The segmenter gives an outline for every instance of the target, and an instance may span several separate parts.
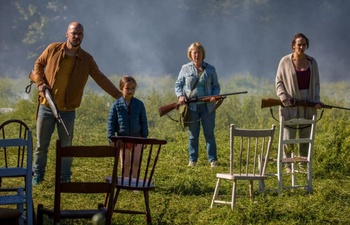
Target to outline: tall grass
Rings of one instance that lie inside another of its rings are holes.
[[[151,212],[154,224],[287,224],[350,224],[349,214],[350,210],[350,140],[349,111],[333,109],[324,111],[322,119],[317,122],[316,139],[313,160],[313,194],[307,194],[305,190],[284,191],[279,196],[272,191],[262,195],[257,194],[253,202],[248,201],[248,185],[240,181],[237,192],[241,197],[237,199],[236,207],[232,212],[229,206],[216,206],[212,209],[209,208],[216,181],[215,173],[227,171],[229,163],[229,124],[234,123],[237,127],[248,128],[270,128],[272,124],[279,124],[270,116],[270,109],[260,109],[260,102],[262,97],[275,97],[273,82],[248,76],[235,76],[230,79],[222,80],[222,93],[247,90],[248,94],[227,97],[216,113],[216,137],[218,149],[219,167],[210,169],[205,150],[205,144],[202,133],[200,139],[199,162],[195,168],[188,168],[187,133],[180,126],[165,116],[159,117],[158,110],[159,106],[176,102],[173,87],[174,79],[168,76],[153,79],[140,76],[136,78],[139,84],[136,96],[145,102],[149,122],[150,136],[169,141],[161,153],[155,182],[157,186],[156,190],[150,193]],[[106,131],[106,123],[109,107],[114,99],[104,94],[98,93],[92,88],[88,88],[81,106],[77,111],[76,123],[73,141],[75,145],[86,145],[107,144]],[[44,183],[34,188],[33,196],[35,204],[41,203],[48,207],[53,206],[55,156],[54,152],[55,134],[51,143],[45,179]],[[8,114],[0,114],[0,121],[12,118],[23,119],[36,134],[35,115],[37,96],[34,91],[27,100],[17,100],[13,106],[15,111]],[[322,84],[322,96],[325,103],[344,106],[350,106],[348,98],[336,93],[346,93],[348,84]],[[73,179],[82,179],[87,176],[96,176],[103,180],[103,172],[109,163],[89,162],[76,161],[73,167]],[[103,196],[84,195],[82,196],[67,196],[66,205],[73,208],[92,207],[103,201]],[[121,207],[129,207],[144,208],[142,193],[123,192],[119,201]],[[131,215],[113,214],[113,224],[145,224],[144,216],[138,215]],[[231,184],[225,182],[219,194],[230,198]],[[265,185],[271,190],[277,187],[276,177],[271,177]],[[90,224],[89,220],[66,220],[63,224]],[[273,148],[273,154],[277,155],[277,131]],[[268,167],[269,172],[276,172],[276,167],[273,163]],[[177,115],[175,110],[169,115],[177,120]],[[52,220],[45,218],[45,224],[52,224]],[[272,108],[274,115],[278,117],[277,108]],[[78,178],[79,173],[83,178]]]

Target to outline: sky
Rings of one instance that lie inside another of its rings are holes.
[[[27,18],[17,12],[21,10],[29,12],[27,0],[0,1],[0,77],[16,77],[27,76],[37,58],[49,43],[66,40],[65,33],[70,21],[79,21],[84,25],[85,35],[82,45],[95,59],[101,70],[107,75],[137,74],[157,77],[158,76],[170,75],[176,79],[182,65],[188,62],[187,49],[190,44],[197,41],[201,42],[206,50],[206,61],[215,67],[219,77],[228,77],[238,75],[250,75],[274,80],[279,60],[285,55],[291,53],[290,43],[295,33],[303,33],[310,39],[310,48],[305,52],[318,61],[321,81],[349,81],[350,61],[349,63],[350,41],[350,0],[295,0],[291,1],[277,0],[151,0],[144,1],[132,0],[86,0],[82,1],[74,0],[51,1],[35,0],[29,2],[37,11]],[[22,42],[31,30],[20,25],[36,19],[45,17],[44,35],[38,41],[27,48]]]

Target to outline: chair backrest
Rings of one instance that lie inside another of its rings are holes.
[[[8,162],[3,162],[0,166],[0,187],[3,176],[9,179],[9,184],[6,183],[6,187],[1,187],[0,190],[2,192],[17,192],[17,195],[13,195],[12,193],[4,194],[0,194],[0,205],[7,205],[16,204],[21,211],[22,215],[26,215],[26,224],[33,224],[33,212],[32,189],[32,153],[33,149],[32,144],[32,133],[30,129],[26,130],[24,136],[21,136],[13,138],[7,138],[8,136],[4,139],[0,139],[0,149],[4,150],[6,159],[8,156]],[[19,177],[25,180],[23,185],[23,181],[14,181],[10,178],[17,178]],[[13,154],[15,158],[13,165],[11,162],[12,158],[11,157]],[[24,204],[26,205],[26,209],[24,214]],[[22,157],[21,161],[16,160],[20,157]],[[26,159],[24,164],[24,158]]]
[[[107,204],[107,210],[106,221],[110,221],[112,216],[114,191],[116,180],[117,168],[119,156],[119,148],[111,146],[72,146],[62,147],[60,140],[57,140],[56,145],[56,154],[55,187],[54,214],[55,221],[59,221],[61,210],[61,197],[62,193],[99,193],[108,194],[111,196],[110,200]],[[84,158],[85,163],[87,158],[91,158],[91,166],[96,168],[96,160],[104,158],[113,158],[113,162],[110,170],[102,171],[108,175],[112,174],[112,179],[111,183],[107,183],[101,176],[97,180],[91,176],[86,176],[83,178],[77,178],[77,180],[84,180],[89,179],[91,180],[65,183],[61,181],[61,170],[62,166],[61,163],[63,157],[71,157],[76,160],[79,158]],[[66,216],[70,213],[69,218],[84,218],[79,216],[84,209],[79,210],[66,210]]]
[[[239,129],[234,126],[234,124],[230,124],[230,175],[237,174],[241,176],[257,177],[261,176],[265,176],[266,169],[273,140],[275,131],[275,126],[273,124],[271,129]]]
[[[0,124],[0,139],[7,139],[14,138],[27,139],[27,132],[29,128],[23,121],[15,119],[11,119],[4,122]],[[6,167],[6,168],[11,167],[23,167],[24,163],[25,156],[24,154],[26,151],[26,145],[22,146],[16,146],[17,151],[17,155],[12,153],[8,154],[8,150],[7,146],[2,148],[4,158],[0,161],[0,165]],[[15,158],[15,160],[11,160],[10,158]]]
[[[11,119],[4,122],[0,124],[0,151],[4,151],[3,152],[0,157],[0,166],[1,170],[0,175],[0,187],[2,187],[2,177],[24,177],[26,181],[26,180],[31,181],[32,172],[32,155],[33,151],[32,138],[32,133],[28,126],[24,122],[20,120],[15,119]],[[23,184],[11,184],[11,188],[9,186],[1,188],[2,191],[16,191],[18,186]],[[26,182],[24,186],[30,186],[27,193],[31,195],[31,182]]]
[[[308,160],[312,160],[311,159],[313,148],[315,135],[316,123],[316,117],[317,116],[313,115],[312,119],[298,118],[287,120],[284,119],[284,117],[280,117],[280,127],[279,144],[280,154],[282,154],[283,145],[286,144],[309,144],[308,151]],[[307,137],[303,138],[299,138],[298,136],[295,138],[285,139],[284,136],[284,129],[285,127],[289,127],[293,129],[300,129],[310,127],[310,135]]]
[[[131,137],[123,136],[111,137],[111,139],[114,146],[119,144],[121,149],[118,173],[118,177],[116,186],[126,189],[131,189],[135,190],[140,189],[150,189],[154,188],[153,181],[153,177],[156,167],[160,151],[163,145],[167,144],[167,140],[162,140],[151,138]],[[129,163],[122,163],[128,160],[129,160]]]
[[[2,177],[13,176],[26,176],[27,172],[25,171],[29,170],[32,171],[32,136],[31,129],[27,131],[26,139],[22,138],[20,138],[0,139],[0,148],[2,148],[8,150],[13,147],[17,149],[19,148],[17,147],[22,147],[27,150],[24,155],[26,156],[26,162],[23,166],[19,167],[15,165],[16,166],[9,166],[8,164],[0,166],[2,173],[0,173],[1,178]],[[31,176],[31,171],[30,173],[30,178]]]

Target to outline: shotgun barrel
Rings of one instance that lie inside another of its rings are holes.
[[[58,122],[62,124],[68,136],[70,136],[70,135],[59,113],[56,105],[53,99],[49,88],[46,88],[44,91],[45,97],[54,115]]]
[[[311,102],[303,100],[295,100],[293,105],[290,107],[301,106],[310,107],[314,107],[318,104],[321,104],[322,108],[330,109],[334,108],[346,110],[350,110],[350,108],[341,107],[337,106],[329,105],[321,103]],[[269,98],[263,98],[261,102],[261,108],[271,107],[278,106],[282,106],[283,108],[283,104],[279,99]]]

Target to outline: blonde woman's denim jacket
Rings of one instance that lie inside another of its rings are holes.
[[[177,97],[184,96],[188,98],[191,92],[192,87],[194,86],[199,75],[195,67],[193,62],[190,62],[184,65],[183,65],[180,71],[177,79],[175,83],[175,93]],[[220,94],[220,85],[218,81],[218,77],[216,72],[215,67],[203,61],[202,66],[204,69],[204,73],[200,76],[204,76],[205,80],[205,96],[216,95]],[[209,112],[215,108],[215,103],[207,102],[207,107]],[[196,103],[190,103],[190,108],[192,111],[196,111]],[[194,88],[191,97],[197,97],[197,88]]]

